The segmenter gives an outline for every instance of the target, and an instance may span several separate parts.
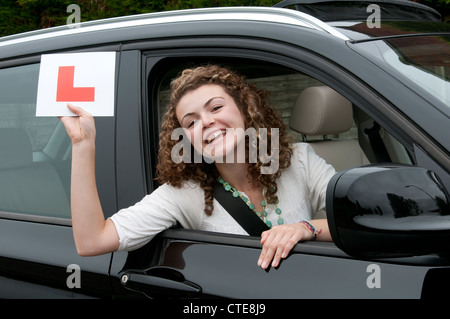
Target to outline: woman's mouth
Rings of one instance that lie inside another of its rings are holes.
[[[220,136],[224,136],[226,133],[226,131],[218,130],[208,136],[205,140],[206,144],[211,144],[214,140]]]

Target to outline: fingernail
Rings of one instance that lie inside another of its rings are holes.
[[[266,269],[267,267],[267,262],[263,262],[261,266],[261,268]]]

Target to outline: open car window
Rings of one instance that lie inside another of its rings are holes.
[[[158,84],[150,87],[159,87],[155,93],[158,98],[153,102],[157,104],[158,125],[159,129],[169,100],[170,88],[170,81],[186,68],[207,63],[217,63],[231,68],[244,75],[248,81],[255,84],[261,89],[266,90],[269,94],[270,104],[281,116],[288,129],[294,143],[305,142],[311,144],[315,151],[338,171],[352,167],[379,162],[390,162],[411,164],[412,161],[404,146],[399,143],[387,130],[380,126],[358,106],[347,100],[342,95],[315,78],[299,71],[276,64],[262,61],[246,59],[216,58],[213,62],[199,58],[191,58],[188,63],[185,59],[169,58],[160,62]],[[313,133],[301,123],[305,117],[314,119],[316,112],[321,112],[320,108],[325,104],[335,103],[336,99],[342,99],[348,111],[348,120],[350,124],[338,132],[326,133],[332,130],[324,127]],[[375,148],[370,130],[376,133],[376,137],[383,141],[383,149]]]

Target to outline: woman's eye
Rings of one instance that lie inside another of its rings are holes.
[[[198,120],[192,120],[194,121],[190,121],[187,126],[187,128],[189,128],[195,125],[197,121]]]
[[[218,106],[214,106],[212,109],[213,112],[218,110],[224,106],[220,105],[216,105]]]

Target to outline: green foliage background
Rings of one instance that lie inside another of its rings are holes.
[[[68,0],[64,1],[48,0],[0,0],[0,36],[4,36],[33,30],[66,24],[67,19],[71,12],[67,14],[67,7],[71,4],[76,4],[80,6],[81,10],[81,20],[86,21],[119,16],[151,12],[193,8],[225,6],[271,6],[282,0],[251,0],[247,1],[237,0],[131,0]],[[450,0],[416,0],[439,10],[443,16],[450,16]]]

